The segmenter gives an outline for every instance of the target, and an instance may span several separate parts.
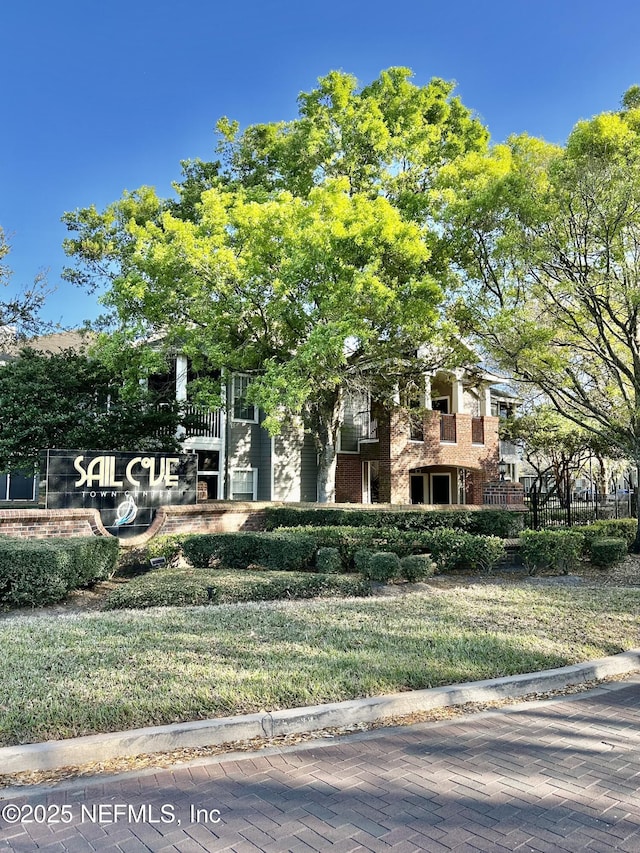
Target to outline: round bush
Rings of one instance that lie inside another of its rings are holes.
[[[627,556],[627,542],[623,539],[610,537],[594,540],[591,545],[591,551],[590,555],[592,564],[601,567],[608,567],[622,561]]]
[[[339,549],[332,547],[320,547],[316,554],[316,568],[318,573],[329,574],[336,574],[342,572],[343,567]]]
[[[435,566],[429,554],[417,554],[405,557],[401,560],[400,569],[400,576],[411,583],[433,576],[435,570]]]
[[[382,583],[386,583],[393,578],[400,576],[400,570],[401,566],[400,559],[396,554],[388,552],[376,552],[370,556],[367,568],[366,573],[370,580]]]

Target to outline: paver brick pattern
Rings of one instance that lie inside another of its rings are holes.
[[[348,853],[355,851],[390,851],[394,853],[504,851],[535,853],[571,851],[640,853],[640,675],[579,695],[460,718],[450,722],[381,730],[334,740],[315,741],[295,748],[204,760],[193,765],[94,780],[81,780],[55,788],[34,789],[0,802],[0,850],[87,853],[201,853],[205,851],[236,853]],[[6,806],[16,807],[33,821],[10,823]],[[38,822],[56,815],[65,817],[65,822]]]

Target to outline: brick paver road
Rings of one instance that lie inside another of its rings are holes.
[[[193,765],[74,783],[0,801],[0,851],[100,851],[104,853],[234,851],[238,853],[299,853],[365,851],[434,851],[624,851],[640,853],[640,677],[571,697],[466,717],[451,722],[390,729],[288,749],[207,760]],[[28,822],[7,825],[15,807]]]

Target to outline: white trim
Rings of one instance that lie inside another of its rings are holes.
[[[257,424],[259,421],[259,416],[258,407],[252,404],[253,412],[253,418],[239,418],[235,416],[236,388],[236,379],[248,379],[247,387],[254,378],[248,374],[236,373],[231,375],[231,403],[230,407],[231,421],[237,423],[246,423]]]
[[[239,500],[235,497],[234,488],[234,475],[240,473],[252,473],[252,496],[251,500],[256,501],[257,499],[258,469],[254,467],[238,467],[230,469],[230,500]]]
[[[447,400],[447,409],[446,414],[454,414],[451,410],[451,395],[440,395],[442,396],[432,397],[431,400],[431,409],[434,411],[439,411],[442,413],[442,409],[433,409],[433,403],[442,400]]]

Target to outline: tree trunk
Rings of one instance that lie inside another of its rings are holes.
[[[637,523],[635,540],[632,547],[632,552],[636,554],[640,554],[640,463],[636,463],[637,481],[639,485],[638,488],[638,498],[636,501],[636,515]]]
[[[343,401],[341,389],[337,387],[334,391],[321,394],[314,405],[312,413],[312,422],[318,452],[317,497],[319,503],[334,503],[336,498],[336,478],[338,437],[343,415]]]
[[[337,457],[337,449],[335,445],[326,445],[320,449],[318,456],[317,491],[317,498],[319,503],[331,503],[335,502],[336,496],[336,479]]]

